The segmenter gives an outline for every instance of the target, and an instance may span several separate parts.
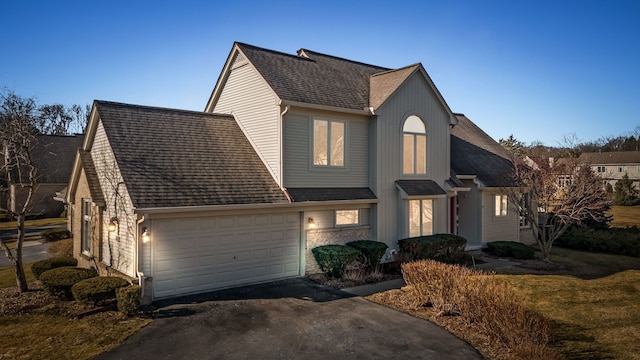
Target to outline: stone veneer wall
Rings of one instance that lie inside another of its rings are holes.
[[[358,227],[330,228],[322,229],[306,230],[306,245],[305,254],[306,262],[305,273],[307,274],[320,273],[321,272],[311,250],[317,246],[333,244],[342,245],[355,240],[371,240],[371,231],[370,226],[360,226]]]

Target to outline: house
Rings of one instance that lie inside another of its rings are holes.
[[[421,235],[462,232],[476,247],[493,240],[518,240],[520,220],[496,194],[510,169],[507,159],[498,154],[495,142],[463,116],[452,112],[421,63],[392,70],[302,49],[292,55],[235,42],[203,112],[187,111],[98,101],[94,102],[84,142],[77,155],[67,197],[70,204],[69,225],[75,239],[74,250],[80,264],[141,281],[146,301],[295,276],[318,271],[310,249],[323,244],[342,244],[352,240],[369,239],[385,242],[390,247],[383,260],[392,260],[399,239]],[[495,167],[485,170],[482,166],[485,160]]]
[[[600,176],[605,182],[605,187],[607,183],[613,189],[617,181],[621,179],[626,173],[633,182],[636,188],[640,188],[640,151],[621,151],[617,152],[596,152],[582,153],[579,158],[579,162],[583,164],[589,164],[596,175]]]
[[[31,152],[32,160],[36,168],[36,175],[37,185],[33,196],[31,208],[28,212],[39,216],[52,217],[60,216],[64,209],[64,204],[54,199],[58,193],[62,192],[68,184],[77,150],[82,145],[83,135],[64,136],[60,135],[38,135],[34,146]],[[2,195],[2,207],[17,212],[22,207],[27,196],[28,191],[15,182],[7,186],[5,191]]]

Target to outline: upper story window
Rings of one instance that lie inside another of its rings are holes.
[[[625,166],[619,166],[618,168],[618,172],[621,173],[625,172],[627,171],[627,167]]]
[[[597,172],[600,173],[604,173],[605,171],[605,166],[598,166],[597,168]]]
[[[424,122],[418,117],[414,115],[410,115],[406,120],[403,127],[403,174],[426,174],[426,153],[427,149],[426,140],[426,128]]]
[[[328,166],[343,167],[345,154],[344,148],[345,142],[345,123],[341,121],[337,121],[314,119],[313,138],[313,164],[316,166]]]

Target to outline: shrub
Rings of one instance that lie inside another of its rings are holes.
[[[319,246],[312,249],[312,253],[321,270],[331,277],[342,277],[346,265],[356,260],[362,253],[358,250],[352,247],[344,245],[322,245],[324,246]]]
[[[517,259],[534,259],[535,249],[524,244],[518,242],[508,241],[497,241],[487,243],[487,248],[482,250],[492,256],[501,257],[509,257]]]
[[[118,288],[116,291],[117,303],[118,310],[124,314],[128,316],[134,315],[140,305],[141,297],[141,287],[138,285],[133,285],[131,286]]]
[[[517,358],[547,358],[547,356],[535,356],[535,354],[545,354],[551,338],[550,324],[543,316],[526,308],[524,301],[511,286],[494,275],[456,265],[449,265],[430,260],[402,264],[403,276],[417,305],[433,306],[439,316],[450,315],[459,315],[466,324],[473,324],[485,330],[493,341],[504,344]]]
[[[559,238],[555,242],[556,246],[594,252],[603,252],[621,255],[640,257],[640,230],[637,226],[624,228],[597,229],[589,227],[584,227],[572,226]]]
[[[416,237],[398,240],[399,247],[403,257],[407,257],[411,260],[423,260],[430,259],[448,263],[456,263],[461,262],[464,258],[464,251],[466,244],[466,239],[457,235],[449,234],[436,234],[436,235]]]
[[[54,257],[51,258],[35,262],[31,265],[31,270],[33,274],[36,279],[40,279],[41,274],[49,270],[56,268],[69,266],[73,267],[77,266],[77,259],[70,257]]]
[[[71,233],[66,229],[62,228],[53,228],[46,230],[41,233],[41,237],[45,239],[47,241],[53,241],[70,238],[71,237]]]
[[[385,243],[375,241],[371,240],[358,240],[356,241],[348,242],[346,245],[354,248],[358,250],[362,253],[363,262],[367,268],[371,269],[375,267],[380,263],[381,259],[385,252],[388,247]]]
[[[74,284],[83,280],[97,276],[95,270],[79,268],[68,266],[70,267],[60,267],[49,270],[41,274],[40,278],[43,288],[46,292],[63,300],[67,300],[72,298],[72,294],[71,289]]]
[[[94,305],[102,303],[108,300],[116,299],[116,290],[120,288],[128,286],[129,282],[122,278],[118,277],[92,277],[75,283],[71,288],[72,293],[75,300],[80,303]]]

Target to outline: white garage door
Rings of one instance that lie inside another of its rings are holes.
[[[207,217],[186,219],[152,220],[153,274],[154,299],[200,292],[296,276],[300,275],[300,226],[298,213]]]

